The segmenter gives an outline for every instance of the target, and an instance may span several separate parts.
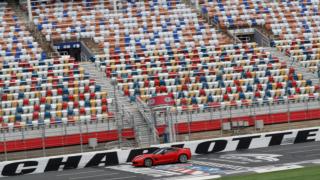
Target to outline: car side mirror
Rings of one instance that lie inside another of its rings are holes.
[[[162,151],[164,152],[161,152],[162,156],[163,155],[167,152]]]

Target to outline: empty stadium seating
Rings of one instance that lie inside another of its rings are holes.
[[[87,10],[75,12],[76,8],[84,9],[85,3],[48,6],[35,6],[33,11],[36,16],[34,21],[49,40],[54,39],[66,40],[87,37],[92,38],[105,53],[96,57],[96,65],[106,72],[108,78],[116,78],[118,82],[118,88],[133,101],[137,95],[144,100],[156,95],[169,94],[174,98],[177,106],[198,106],[202,108],[214,104],[242,106],[250,104],[255,100],[259,103],[285,101],[289,99],[304,100],[318,97],[318,87],[312,85],[311,81],[303,79],[302,75],[289,68],[278,59],[262,48],[257,47],[255,43],[249,44],[225,45],[231,41],[227,38],[222,39],[222,35],[198,17],[194,11],[178,1],[149,1],[151,2],[124,3],[124,12],[114,13],[110,8],[102,9],[105,5],[93,5]],[[268,26],[272,20],[265,21],[273,7],[260,7],[261,14],[250,10],[259,2],[253,2],[247,6],[243,12],[236,13],[236,9],[241,9],[243,5],[239,6],[235,3],[228,3],[228,1],[205,4],[213,7],[212,12],[218,16],[213,18],[218,21],[220,25],[230,27],[240,25],[231,23],[236,22],[242,26],[263,25]],[[229,17],[228,12],[235,16]],[[265,3],[269,5],[275,4]]]
[[[94,80],[90,78],[73,58],[67,56],[51,59],[47,57],[46,53],[42,51],[38,44],[26,29],[23,22],[20,22],[11,9],[6,7],[6,3],[1,3],[0,48],[0,127],[8,128],[30,126],[35,127],[42,123],[47,125],[59,123],[67,123],[79,121],[86,121],[106,119],[113,115],[108,110],[108,104],[107,93],[102,91],[100,86],[96,84]]]
[[[273,39],[271,45],[287,55],[294,61],[313,72],[319,71],[319,45],[320,41],[318,1],[310,0],[279,1],[257,0],[199,0],[201,11],[214,25],[201,16],[199,12],[184,1],[176,0],[132,1],[117,1],[118,11],[114,11],[112,1],[102,0],[76,0],[67,2],[54,1],[40,2],[32,1],[33,24],[48,43],[61,43],[66,44],[76,42],[81,45],[89,41],[99,52],[91,59],[107,78],[116,80],[118,90],[132,102],[137,101],[145,106],[149,98],[160,95],[170,95],[176,104],[168,110],[176,114],[177,132],[182,133],[216,130],[221,129],[221,122],[247,119],[252,127],[257,119],[263,120],[266,125],[270,124],[315,119],[319,118],[319,110],[313,107],[304,112],[297,106],[292,109],[301,111],[291,113],[289,107],[291,103],[302,102],[298,105],[304,106],[311,101],[316,108],[318,104],[320,87],[311,80],[305,78],[301,71],[293,68],[290,64],[277,57],[255,43],[235,43],[224,30],[251,27],[263,28]],[[72,124],[72,126],[61,126],[71,128],[70,134],[65,130],[65,136],[47,133],[48,137],[53,137],[47,140],[37,139],[37,145],[25,149],[36,149],[44,145],[38,142],[43,141],[45,147],[58,147],[62,145],[75,145],[87,142],[89,138],[97,138],[99,142],[119,140],[120,135],[130,138],[145,139],[138,136],[150,134],[138,132],[134,123],[137,115],[123,112],[110,128],[108,120],[108,129],[111,133],[105,131],[104,124],[89,124],[100,128],[93,129],[87,128],[87,135],[82,136],[82,123],[78,124],[79,131],[73,131],[74,123],[100,121],[114,116],[108,109],[109,100],[107,94],[85,71],[75,59],[68,56],[49,58],[28,30],[29,27],[19,20],[12,9],[8,8],[5,3],[1,3],[0,22],[0,128],[27,127],[37,128],[41,125],[53,127],[57,124]],[[165,131],[167,114],[161,111],[155,113],[158,130]],[[250,113],[250,117],[239,114],[232,118],[232,109],[236,112]],[[220,122],[210,114],[220,110]],[[10,146],[9,151],[18,151],[22,146]],[[125,123],[130,124],[127,134],[121,130],[128,128]],[[73,139],[68,142],[59,143],[61,139]],[[146,118],[141,116],[142,123],[147,123]],[[57,139],[55,143],[45,144],[53,139]],[[13,144],[21,140],[17,136]],[[256,114],[255,109],[260,109],[260,113]],[[95,75],[99,81],[103,78],[99,76]],[[150,122],[145,129],[150,130]],[[92,72],[92,66],[86,66]],[[90,56],[97,50],[92,50]],[[51,128],[52,132],[58,128]]]
[[[263,0],[265,1],[248,0],[250,1],[231,1],[225,0],[223,1],[200,1],[203,13],[211,17],[214,22],[218,24],[222,29],[233,28],[239,28],[255,26],[259,26],[264,28],[272,34],[275,41],[272,42],[272,45],[277,47],[280,51],[286,51],[287,55],[293,60],[298,60],[302,66],[313,72],[318,71],[319,58],[318,57],[318,41],[320,36],[319,27],[319,1],[311,1],[307,0],[303,1],[274,1],[274,2]]]

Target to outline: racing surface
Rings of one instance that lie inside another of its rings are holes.
[[[150,168],[137,168],[133,167],[129,164],[120,165],[116,166],[89,168],[73,170],[69,170],[61,172],[51,172],[40,174],[20,176],[0,179],[17,180],[84,180],[88,179],[93,180],[135,180],[164,179],[169,180],[190,179],[208,179],[217,178],[223,176],[245,173],[261,173],[289,169],[300,168],[311,165],[320,164],[320,142],[312,142],[308,143],[304,143],[291,145],[276,146],[265,148],[246,150],[234,152],[220,153],[194,156],[188,163],[182,164],[161,165]]]

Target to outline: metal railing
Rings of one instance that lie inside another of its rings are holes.
[[[219,136],[224,135],[221,127],[224,122],[229,122],[243,120],[253,122],[262,118],[265,118],[265,125],[274,125],[276,129],[286,125],[286,130],[294,127],[296,122],[301,121],[303,126],[313,126],[313,123],[309,124],[307,120],[314,120],[319,119],[317,122],[320,126],[320,99],[305,100],[297,102],[289,100],[290,101],[280,101],[272,103],[268,101],[258,104],[256,101],[249,105],[235,106],[237,105],[227,106],[208,106],[202,109],[198,108],[181,110],[174,108],[168,112],[167,116],[170,122],[174,122],[176,136],[178,137],[182,135],[187,138],[178,138],[177,141],[186,140],[192,140],[193,132],[191,131],[192,127],[197,126],[197,123],[202,122],[201,125],[204,127],[198,128],[203,130],[214,131],[220,130]],[[158,125],[166,125],[165,118],[162,112],[156,115]],[[184,126],[188,131],[183,133],[179,132],[179,128],[184,127],[180,124],[184,122]],[[244,133],[252,133],[256,130],[251,126],[251,132],[239,132]],[[218,122],[219,126],[213,127],[215,123],[213,122]]]
[[[156,119],[152,119],[151,112],[146,104],[141,101],[137,102],[140,104],[140,111],[146,120],[151,131],[154,136],[152,144],[159,143],[160,139],[159,134],[156,128],[166,124],[165,121],[170,122],[174,129],[172,136],[175,141],[182,141],[225,136],[233,133],[248,134],[256,132],[255,128],[251,126],[246,128],[235,131],[223,131],[220,125],[226,122],[240,121],[249,121],[254,122],[264,117],[266,125],[265,131],[282,130],[320,125],[320,98],[296,102],[291,101],[265,102],[258,104],[254,101],[251,105],[235,106],[211,106],[201,109],[188,109],[180,111],[169,109],[165,112],[168,114],[158,113],[154,114]],[[134,116],[126,112],[122,114],[120,109],[119,116],[123,116],[123,121],[128,121],[129,129],[125,129],[121,126],[121,131],[117,131],[117,125],[115,119],[106,119],[102,121],[78,122],[71,124],[64,123],[47,125],[43,124],[36,127],[4,128],[0,129],[1,134],[0,139],[0,161],[38,157],[91,151],[122,147],[126,144],[135,143],[134,140],[126,140],[125,136],[120,143],[116,138],[112,139],[113,143],[110,143],[109,137],[120,137],[128,131],[136,133],[128,139],[135,139],[139,145],[140,132],[136,127]],[[87,137],[101,139],[102,135],[104,140],[98,144],[98,146],[93,148],[89,146]],[[198,122],[202,122],[200,128],[202,132],[194,132]]]
[[[147,124],[152,134],[153,138],[152,137],[152,142],[149,143],[151,144],[158,144],[160,140],[159,135],[159,133],[157,129],[156,130],[157,125],[153,110],[144,102],[139,98],[137,98],[137,106],[139,111],[143,117]]]
[[[125,134],[132,131],[131,127],[125,127],[121,126],[121,131],[117,132],[117,125],[115,119],[105,119],[101,121],[80,121],[73,123],[64,123],[47,125],[45,124],[41,124],[35,127],[30,126],[20,127],[4,127],[0,128],[1,135],[0,138],[0,161],[38,157],[66,154],[71,153],[78,153],[96,150],[100,150],[120,147],[124,147],[124,144],[128,144],[128,140],[126,138],[132,139],[132,137],[125,136],[123,142],[119,142],[117,138],[123,136],[117,133]],[[95,138],[100,141],[97,147],[90,147],[88,140],[91,138]],[[113,147],[106,146],[108,142],[115,142]]]

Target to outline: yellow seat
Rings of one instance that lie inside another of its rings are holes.
[[[50,97],[46,97],[46,103],[51,104],[52,102],[52,97],[48,96]]]
[[[56,109],[59,111],[62,110],[62,104],[61,103],[57,103],[56,105]]]
[[[94,99],[90,100],[90,103],[91,107],[95,107],[96,105],[96,101],[97,100]]]
[[[74,95],[78,95],[79,93],[79,89],[80,88],[76,87],[74,89]]]
[[[62,112],[61,111],[57,109],[59,111],[56,111],[56,116],[59,118],[63,117],[62,116]]]
[[[79,81],[75,80],[77,81],[74,81],[74,89],[78,88],[76,89],[78,89],[79,85]]]
[[[92,107],[90,108],[91,114],[96,114],[97,112],[95,107]]]
[[[9,118],[8,118],[10,123],[14,123],[15,121],[15,115],[10,115]]]
[[[102,93],[101,91],[101,98],[106,98],[107,96],[107,92],[103,91]]]
[[[17,107],[18,105],[18,101],[16,100],[12,100],[11,103],[12,103],[12,107]]]

